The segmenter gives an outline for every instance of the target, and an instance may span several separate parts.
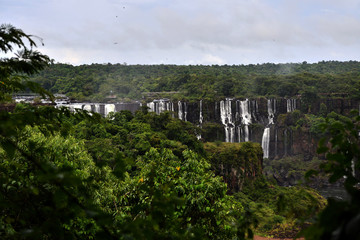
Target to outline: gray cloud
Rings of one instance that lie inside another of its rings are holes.
[[[57,61],[77,63],[110,62],[151,63],[205,64],[279,62],[316,61],[332,59],[337,60],[360,60],[356,54],[360,49],[360,6],[357,0],[345,0],[341,1],[329,0],[296,0],[292,1],[280,0],[261,1],[257,0],[214,0],[210,1],[200,0],[171,0],[79,0],[75,1],[65,0],[20,0],[15,2],[11,0],[0,0],[3,6],[0,10],[0,22],[9,22],[29,33],[41,36],[45,42],[45,48],[40,48]]]

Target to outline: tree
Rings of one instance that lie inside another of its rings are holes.
[[[317,100],[319,99],[318,94],[315,88],[316,87],[306,87],[301,93],[301,107],[303,112],[306,113],[310,113]]]
[[[342,201],[333,199],[329,199],[327,207],[321,212],[317,221],[304,233],[307,239],[360,239],[360,233],[359,229],[360,221],[360,192],[359,185],[360,181],[359,177],[360,161],[360,139],[359,135],[360,129],[360,116],[356,115],[354,118],[343,122],[335,120],[326,119],[326,122],[322,124],[322,130],[332,137],[328,138],[323,138],[319,145],[318,153],[326,153],[326,162],[319,166],[325,173],[329,174],[329,182],[333,183],[341,179],[345,179],[344,186],[351,199]],[[308,177],[319,172],[312,170],[307,173]]]
[[[19,48],[18,52],[13,57],[3,58],[0,59],[0,101],[9,100],[11,99],[9,94],[28,88],[33,91],[40,94],[44,97],[45,95],[52,96],[46,91],[40,87],[40,85],[30,81],[25,81],[27,76],[38,72],[41,70],[51,62],[49,57],[33,49],[37,46],[33,38],[37,38],[41,40],[40,38],[30,35],[25,34],[21,29],[18,29],[11,25],[7,24],[2,24],[0,27],[0,51],[6,54],[13,52],[14,47]]]
[[[24,238],[33,239],[74,239],[90,234],[91,236],[100,235],[110,237],[114,234],[107,226],[112,217],[98,207],[91,199],[91,190],[87,168],[93,165],[91,160],[71,138],[57,138],[51,136],[57,131],[66,135],[68,125],[64,124],[64,120],[69,117],[95,119],[83,112],[72,115],[65,109],[56,109],[52,107],[35,107],[28,105],[18,105],[13,112],[0,111],[0,214],[0,237],[7,239],[20,239]],[[13,92],[29,88],[38,94],[51,96],[37,84],[27,80],[27,76],[37,72],[49,64],[50,58],[32,49],[37,46],[32,37],[10,25],[0,25],[0,50],[5,53],[11,53],[16,46],[21,50],[13,57],[0,59],[0,82],[1,86],[0,97],[1,101],[9,100]],[[33,131],[29,130],[29,126],[36,126]],[[38,135],[40,130],[44,135]],[[84,234],[86,229],[91,231]]]
[[[120,213],[127,219],[131,219],[133,226],[141,226],[142,231],[132,231],[132,236],[136,239],[217,239],[232,239],[237,237],[242,240],[245,236],[245,231],[249,226],[245,225],[245,212],[240,204],[234,201],[232,197],[226,195],[227,187],[220,177],[215,177],[208,162],[190,150],[185,150],[181,159],[174,155],[171,150],[165,149],[161,151],[151,148],[145,155],[137,160],[138,171],[136,175],[126,177],[119,193],[118,214],[120,219]]]

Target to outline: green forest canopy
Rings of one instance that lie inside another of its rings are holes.
[[[200,99],[212,99],[226,97],[256,97],[260,96],[275,97],[291,97],[310,92],[327,95],[332,94],[343,97],[360,98],[360,62],[354,61],[345,62],[329,61],[310,64],[305,62],[300,63],[275,64],[271,63],[252,65],[214,65],[210,66],[196,65],[185,66],[181,65],[137,65],[115,64],[96,64],[75,66],[59,63],[51,65],[30,79],[40,84],[46,89],[54,93],[62,93],[79,100],[104,101],[108,95],[116,95],[118,99],[140,99],[144,94],[151,92],[179,92],[170,96],[174,98]]]

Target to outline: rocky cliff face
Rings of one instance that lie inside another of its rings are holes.
[[[304,159],[310,159],[315,155],[317,146],[317,138],[311,134],[307,128],[294,128],[295,121],[292,116],[288,116],[296,110],[301,109],[307,113],[329,112],[333,111],[340,114],[347,114],[354,109],[359,109],[359,101],[351,99],[319,99],[311,103],[311,106],[304,106],[300,98],[284,99],[267,99],[263,98],[255,99],[232,99],[228,98],[217,102],[206,101],[192,102],[190,103],[181,101],[173,102],[169,99],[157,100],[147,104],[150,108],[158,113],[165,111],[174,111],[174,116],[193,123],[204,129],[201,138],[205,141],[244,142],[250,141],[260,143],[264,151],[264,157],[271,159],[281,158],[288,156],[300,154],[304,155]]]
[[[171,111],[173,116],[182,120],[190,122],[202,128],[202,135],[197,136],[205,142],[213,142],[217,141],[226,142],[256,142],[261,144],[264,158],[275,159],[301,154],[304,156],[304,160],[309,160],[316,154],[317,143],[318,139],[310,133],[309,129],[305,127],[299,128],[294,127],[299,119],[296,109],[306,113],[328,113],[333,111],[340,114],[345,115],[354,109],[359,109],[359,101],[352,99],[319,99],[313,102],[309,105],[305,106],[301,98],[283,99],[267,99],[263,98],[253,99],[240,99],[229,98],[219,101],[204,101],[202,100],[193,102],[177,101],[173,101],[169,99],[161,99],[146,103],[150,110],[159,113],[166,111]],[[78,108],[97,112],[105,116],[112,111],[130,110],[134,112],[141,107],[141,102],[131,103],[99,104],[95,103],[78,103],[63,105],[74,109]]]

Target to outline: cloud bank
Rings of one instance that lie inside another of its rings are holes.
[[[77,64],[126,62],[132,64],[242,64],[272,62],[299,62],[303,61],[314,62],[324,60],[360,60],[360,40],[360,3],[355,0],[336,1],[332,0],[295,0],[291,1],[279,0],[215,0],[211,1],[199,0],[192,1],[188,0],[126,0],[122,1],[112,0],[79,0],[75,1],[65,0],[60,1],[50,0],[1,0],[0,19],[1,23],[10,23],[22,29],[26,32],[40,36],[44,39],[45,46],[39,49],[57,61]]]

